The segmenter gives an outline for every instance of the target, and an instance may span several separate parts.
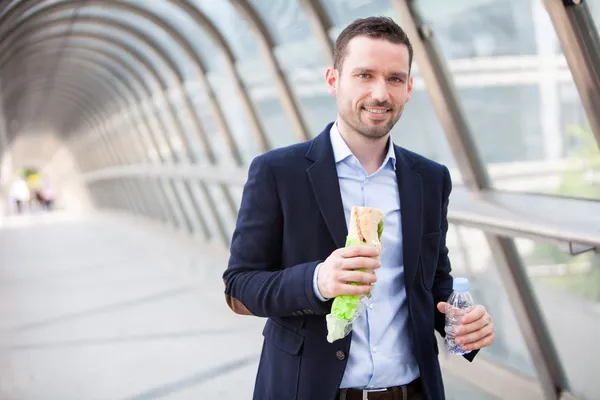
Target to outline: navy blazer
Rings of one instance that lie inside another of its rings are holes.
[[[330,140],[331,122],[320,135],[310,141],[271,151],[257,157],[251,163],[232,240],[229,263],[224,276],[226,302],[236,313],[268,318],[263,331],[264,341],[254,391],[254,400],[334,400],[343,376],[352,335],[331,344],[327,342],[325,315],[329,313],[332,301],[322,302],[314,295],[313,276],[316,265],[324,260],[336,249],[344,246],[347,231],[335,161]],[[436,303],[447,300],[452,291],[451,269],[446,244],[448,199],[452,188],[448,168],[395,145],[396,170],[400,194],[406,292],[408,301],[413,345],[427,399],[445,399],[434,329],[444,336],[444,315],[437,311]],[[471,361],[476,351],[465,357]]]

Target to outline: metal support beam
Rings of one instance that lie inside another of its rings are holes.
[[[597,28],[592,17],[588,6],[584,0],[542,0],[551,19],[562,46],[562,49],[570,69],[598,147],[600,150],[600,40]]]

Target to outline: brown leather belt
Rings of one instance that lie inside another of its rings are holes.
[[[353,389],[342,389],[338,392],[338,396],[336,400],[409,400],[422,393],[423,390],[420,378],[418,378],[407,385],[398,386],[387,388],[369,390]]]

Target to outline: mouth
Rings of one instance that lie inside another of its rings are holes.
[[[379,107],[362,107],[362,111],[366,112],[368,116],[372,119],[382,119],[387,118],[387,116],[391,113],[392,109],[391,108]]]

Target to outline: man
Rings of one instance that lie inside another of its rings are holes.
[[[235,313],[268,317],[263,333],[265,338],[254,391],[254,400],[412,399],[444,399],[444,394],[434,330],[444,335],[444,302],[452,291],[451,269],[446,245],[447,211],[451,182],[447,168],[393,144],[390,133],[411,96],[413,83],[411,75],[412,48],[406,34],[389,18],[368,18],[355,21],[340,33],[335,46],[333,67],[326,71],[326,81],[331,94],[337,98],[338,119],[311,141],[272,151],[255,158],[250,167],[232,243],[229,265],[224,274],[226,300]],[[334,297],[343,294],[365,294],[371,291],[373,308],[355,322],[350,336],[328,344],[325,319]],[[354,205],[379,208],[385,215],[381,263],[377,261],[377,250],[366,246],[344,247],[350,210]],[[472,352],[465,357],[471,361],[479,349],[494,342],[492,319],[482,306],[477,306],[464,319],[459,331],[459,343]],[[347,282],[360,282],[367,285],[351,285]]]

